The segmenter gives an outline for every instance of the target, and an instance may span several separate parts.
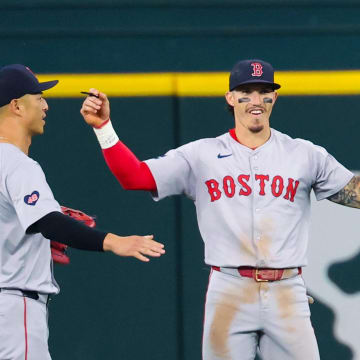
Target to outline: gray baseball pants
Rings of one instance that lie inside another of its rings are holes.
[[[257,282],[253,279],[224,273],[212,270],[206,299],[203,342],[203,360],[254,360],[257,350],[259,350],[263,360],[320,360],[317,343],[310,319],[310,311],[303,278],[299,275],[292,278],[270,282]]]
[[[47,295],[40,295],[38,300],[23,296],[20,290],[7,290],[1,289],[0,296],[0,360],[51,360],[48,347],[48,337],[49,333],[48,329],[47,312]]]

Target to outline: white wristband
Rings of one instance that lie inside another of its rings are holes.
[[[112,125],[111,120],[101,128],[97,129],[98,128],[93,128],[96,136],[102,149],[106,149],[111,147],[115,145],[119,140],[119,139]]]

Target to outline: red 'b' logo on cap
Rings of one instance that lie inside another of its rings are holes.
[[[255,62],[256,63],[251,63],[251,65],[253,68],[253,73],[250,75],[258,77],[262,76],[263,72],[263,67],[261,63]]]

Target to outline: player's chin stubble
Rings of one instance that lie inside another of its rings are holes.
[[[261,132],[264,128],[264,126],[262,125],[253,125],[255,126],[250,126],[248,127],[249,131],[250,131],[255,134]]]

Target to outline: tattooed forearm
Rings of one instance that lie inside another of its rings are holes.
[[[345,206],[357,208],[360,208],[360,176],[354,176],[348,184],[341,190],[337,193],[327,198],[331,201]]]

